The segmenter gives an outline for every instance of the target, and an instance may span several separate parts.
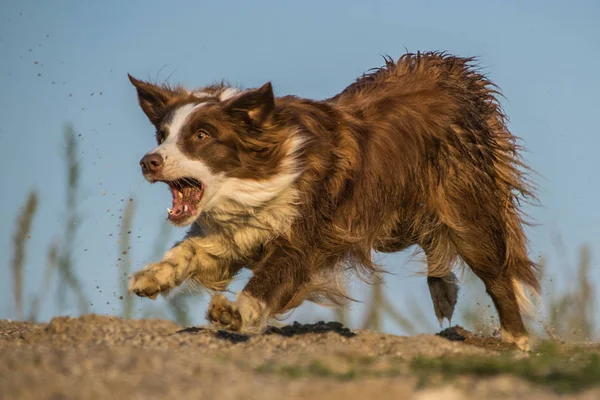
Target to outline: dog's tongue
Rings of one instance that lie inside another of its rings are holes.
[[[179,199],[173,198],[172,208],[169,212],[169,216],[178,217],[182,215],[184,211],[184,205]]]

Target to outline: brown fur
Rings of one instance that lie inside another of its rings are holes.
[[[271,317],[300,305],[305,299],[341,304],[346,297],[338,282],[344,271],[356,272],[368,280],[379,268],[372,260],[372,251],[397,252],[416,244],[423,249],[428,261],[428,277],[447,277],[457,260],[462,259],[483,282],[497,309],[506,339],[517,341],[526,336],[517,297],[517,284],[524,284],[535,291],[539,290],[535,263],[528,258],[519,199],[534,199],[533,189],[526,177],[527,168],[520,158],[516,138],[509,131],[493,84],[471,66],[472,60],[439,53],[404,54],[396,63],[386,58],[386,65],[363,76],[335,97],[322,101],[313,101],[290,96],[274,99],[269,85],[224,102],[201,108],[194,116],[193,124],[208,122],[217,129],[218,145],[228,149],[227,155],[202,157],[214,169],[241,179],[265,179],[278,174],[287,149],[281,145],[294,134],[302,139],[302,147],[296,156],[300,174],[294,183],[296,216],[286,232],[277,232],[259,245],[247,263],[254,273],[242,293],[265,304]],[[158,108],[141,97],[139,102],[156,126],[170,103],[185,101],[187,95],[180,91],[169,100],[159,96]]]

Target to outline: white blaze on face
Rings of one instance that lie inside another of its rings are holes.
[[[194,111],[206,104],[204,103],[198,104],[186,104],[175,110],[170,123],[165,127],[168,134],[164,142],[152,151],[151,154],[160,154],[163,159],[162,179],[167,180],[176,180],[182,178],[194,178],[202,182],[205,187],[205,192],[213,189],[216,182],[216,176],[202,160],[198,159],[190,158],[180,150],[179,144],[183,129],[189,121],[190,117]]]
[[[202,103],[198,104],[187,104],[182,106],[174,111],[171,121],[168,125],[167,129],[169,134],[166,141],[170,141],[171,139],[176,140],[185,124],[186,124],[194,110],[205,105]]]

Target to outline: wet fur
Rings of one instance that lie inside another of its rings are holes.
[[[473,59],[456,57],[441,53],[404,54],[397,62],[387,59],[385,65],[362,76],[336,96],[321,102],[289,96],[273,99],[270,85],[222,99],[228,103],[202,115],[232,134],[224,138],[234,145],[242,167],[228,169],[215,161],[213,169],[224,168],[223,175],[250,184],[291,176],[269,198],[256,204],[236,200],[236,194],[202,214],[185,239],[170,251],[156,269],[174,271],[166,286],[174,287],[189,278],[212,289],[223,290],[243,266],[254,271],[242,294],[257,301],[262,312],[273,318],[307,300],[339,306],[348,298],[340,283],[347,273],[356,273],[368,281],[380,270],[373,260],[372,251],[396,252],[418,244],[427,257],[429,278],[446,277],[461,259],[484,283],[495,304],[506,340],[522,342],[527,335],[521,316],[521,284],[538,292],[537,265],[529,259],[519,201],[535,199],[515,137],[508,130],[495,86],[473,67]],[[141,81],[136,82],[141,106],[154,124],[159,126],[164,110],[202,98],[180,88],[169,89],[168,95],[148,95],[149,87],[140,91]],[[226,88],[217,84],[209,90],[219,102],[218,93]],[[221,297],[217,308],[213,303],[211,310],[223,308]],[[156,284],[155,293],[167,291]]]

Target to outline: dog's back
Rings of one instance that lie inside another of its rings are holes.
[[[404,56],[396,63],[388,59],[385,66],[363,76],[338,95],[319,104],[321,114],[304,117],[319,121],[321,126],[331,125],[330,119],[337,121],[337,126],[330,130],[335,137],[331,152],[337,156],[337,166],[329,171],[326,180],[310,184],[326,186],[316,201],[322,205],[337,199],[324,220],[331,220],[332,229],[320,229],[327,256],[337,250],[362,270],[377,270],[371,259],[371,251],[396,252],[418,243],[427,256],[429,278],[448,278],[459,257],[482,279],[499,312],[505,336],[512,341],[526,341],[520,311],[526,311],[527,299],[522,290],[522,284],[537,292],[539,288],[535,265],[529,258],[519,208],[520,199],[534,199],[533,189],[526,178],[527,168],[520,159],[515,137],[507,129],[495,86],[470,65],[472,60],[448,56],[437,52]],[[315,147],[326,148],[328,143],[317,137]]]
[[[362,77],[329,101],[361,122],[370,141],[371,163],[364,166],[366,175],[379,176],[377,180],[361,179],[364,186],[355,190],[356,201],[367,198],[364,193],[377,193],[381,200],[376,206],[387,210],[380,213],[380,226],[384,227],[374,238],[373,248],[380,251],[397,251],[413,244],[419,244],[427,254],[429,277],[446,277],[458,255],[482,279],[498,310],[506,336],[519,336],[524,330],[518,311],[525,311],[526,299],[521,290],[521,283],[537,292],[539,288],[535,264],[529,259],[519,207],[519,199],[534,199],[533,189],[526,177],[527,168],[519,157],[517,139],[508,130],[503,112],[497,99],[498,92],[493,84],[471,67],[471,60],[434,53],[404,55],[397,63],[387,59],[386,66]]]

